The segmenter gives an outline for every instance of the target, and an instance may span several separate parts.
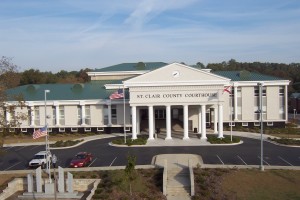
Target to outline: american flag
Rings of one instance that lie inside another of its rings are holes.
[[[44,127],[43,127],[39,129],[34,131],[33,135],[33,139],[36,139],[47,135],[47,126],[46,126]]]
[[[224,88],[223,93],[225,92],[229,92],[227,93],[231,94],[231,86],[228,86]]]
[[[118,89],[117,91],[111,94],[109,98],[112,100],[113,99],[115,99],[124,98],[124,94],[122,89]]]

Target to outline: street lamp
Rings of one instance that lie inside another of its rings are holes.
[[[263,101],[263,97],[262,99],[263,93],[263,83],[261,82],[258,83],[259,89],[259,97],[260,107],[259,111],[260,115],[260,126],[261,142],[261,160],[260,167],[261,171],[264,171],[263,160],[263,105],[262,107]]]
[[[49,183],[52,183],[51,177],[50,166],[50,160],[48,160],[48,156],[50,152],[49,148],[48,137],[47,119],[47,111],[46,107],[47,103],[47,93],[50,93],[50,90],[44,90],[45,101],[44,101],[45,117],[45,125],[47,133],[46,136],[46,154],[47,158],[46,167],[49,174]]]
[[[294,121],[296,117],[296,109],[293,109],[294,113]]]

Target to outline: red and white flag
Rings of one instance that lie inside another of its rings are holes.
[[[40,128],[39,129],[34,131],[33,134],[33,139],[36,139],[47,135],[47,126]]]
[[[224,88],[223,93],[223,95],[225,91],[226,92],[230,94],[231,94],[231,86],[228,86]]]
[[[113,99],[117,99],[124,98],[124,94],[122,89],[118,89],[117,91],[111,94],[109,98],[112,100]]]

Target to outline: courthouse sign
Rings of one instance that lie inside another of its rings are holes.
[[[139,91],[134,91],[130,92],[130,103],[134,103],[138,104],[145,103],[153,103],[168,102],[172,103],[185,102],[193,102],[195,103],[209,101],[218,101],[220,95],[218,90],[216,91],[143,91],[145,92]]]

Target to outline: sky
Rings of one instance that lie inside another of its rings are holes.
[[[92,69],[105,67],[126,62],[164,62],[168,63],[181,62],[192,65],[201,62],[205,64],[226,61],[233,59],[239,62],[272,62],[287,63],[300,62],[300,0],[294,0],[140,0],[0,0],[0,57],[4,56],[12,58],[12,62],[20,67],[20,71],[31,69],[56,72],[61,70],[72,71],[88,68]]]

